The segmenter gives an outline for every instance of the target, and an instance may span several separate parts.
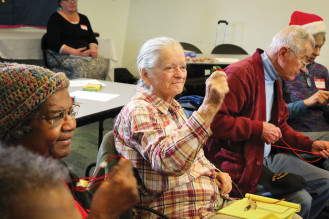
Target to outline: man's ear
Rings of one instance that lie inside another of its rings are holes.
[[[284,61],[288,58],[290,58],[290,52],[289,48],[284,46],[283,48],[282,46],[278,52],[279,54],[279,59],[282,61]]]
[[[147,86],[150,86],[150,83],[147,70],[144,68],[142,68],[141,71],[141,77],[144,82]]]

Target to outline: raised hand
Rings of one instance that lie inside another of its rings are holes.
[[[224,100],[225,96],[229,91],[229,89],[225,72],[221,71],[216,71],[207,79],[206,84],[206,92],[204,100],[198,111],[199,114],[203,117],[206,122],[210,123],[215,115],[219,109],[221,105]]]

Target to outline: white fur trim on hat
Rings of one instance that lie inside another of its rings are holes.
[[[291,16],[290,22],[289,25],[297,25],[301,26],[307,30],[310,34],[315,35],[319,33],[326,33],[326,25],[323,19],[319,16],[315,14],[307,13],[299,11],[294,11]]]
[[[306,29],[310,34],[315,35],[322,32],[322,33],[326,33],[326,26],[324,21],[316,21],[318,22],[309,23],[301,26]]]

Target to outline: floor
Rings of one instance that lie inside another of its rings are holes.
[[[76,129],[75,134],[72,141],[71,152],[69,156],[64,159],[70,168],[74,170],[74,172],[78,174],[79,177],[85,177],[85,171],[88,165],[94,162],[96,162],[98,149],[98,123],[93,123],[88,125],[80,127]],[[106,119],[104,122],[104,134],[109,131],[113,129],[113,119]],[[93,170],[90,171],[91,175]]]

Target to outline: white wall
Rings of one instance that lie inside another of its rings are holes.
[[[329,1],[325,0],[305,1],[307,0],[209,0],[130,0],[129,15],[125,40],[122,65],[137,75],[136,59],[140,46],[147,40],[151,38],[163,35],[173,37],[180,41],[190,42],[198,47],[205,53],[210,53],[215,43],[216,30],[218,20],[222,19],[227,20],[229,24],[226,43],[232,43],[241,46],[250,54],[254,52],[256,48],[265,48],[270,42],[274,34],[280,29],[289,23],[291,13],[295,10],[318,14],[329,24]],[[317,61],[329,67],[329,55],[327,42],[323,48],[321,56],[317,58]],[[221,24],[219,34],[219,43],[222,43],[224,32],[224,25]]]
[[[111,37],[114,42],[119,61],[116,65],[116,67],[122,66],[123,55],[123,51],[125,43],[125,39],[129,14],[129,10],[130,0],[78,0],[78,9],[80,13],[87,15],[91,23],[94,32],[98,32],[102,36]]]
[[[316,0],[312,1],[300,0],[187,0],[79,0],[78,4],[79,12],[88,16],[95,32],[99,32],[103,36],[111,37],[114,41],[119,61],[115,67],[126,67],[137,76],[136,60],[139,49],[144,42],[151,38],[159,36],[169,36],[175,38],[180,41],[188,42],[194,44],[202,50],[204,54],[210,53],[215,44],[216,30],[218,20],[227,20],[229,23],[226,43],[230,43],[238,45],[242,47],[251,55],[257,48],[265,49],[270,42],[274,34],[280,29],[289,23],[291,13],[296,10],[318,14],[327,22],[329,31],[329,0]],[[322,49],[321,56],[316,60],[329,68],[329,58],[328,43],[326,43]],[[219,30],[218,42],[223,43],[224,25],[222,24]]]

